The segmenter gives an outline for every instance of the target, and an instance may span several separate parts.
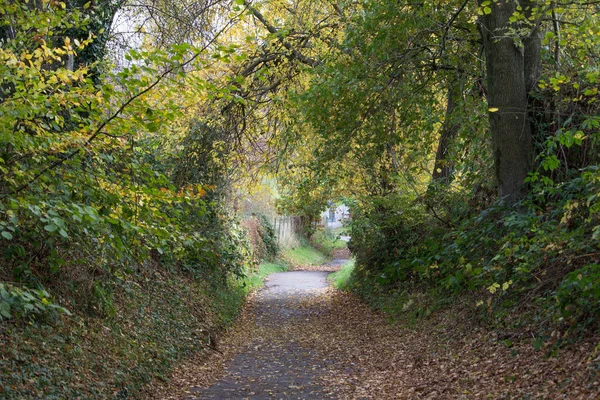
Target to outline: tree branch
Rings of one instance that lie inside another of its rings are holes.
[[[284,38],[279,29],[278,29],[268,22],[264,16],[255,8],[246,1],[244,1],[244,5],[265,27],[269,32],[277,36],[282,45],[288,50],[292,53],[293,57],[302,63],[310,66],[315,67],[322,64],[321,62],[306,56],[296,49],[288,42]]]
[[[171,67],[166,70],[149,86],[132,96],[126,101],[111,115],[100,124],[86,140],[83,145],[57,160],[46,166],[25,183],[9,193],[4,193],[0,196],[5,197],[10,194],[16,194],[24,190],[46,173],[76,156],[87,146],[103,133],[102,130],[111,122],[116,118],[134,101],[152,90],[166,77],[177,69],[182,68],[188,65],[196,59],[211,45],[215,42],[218,37],[226,31],[230,27],[232,23],[240,14],[234,17],[217,32],[214,37],[199,50],[189,59],[183,63]]]

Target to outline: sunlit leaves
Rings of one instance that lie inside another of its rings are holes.
[[[85,27],[80,9],[70,10],[69,19],[62,10],[50,7],[33,10],[2,2],[14,12],[16,39],[8,39],[0,51],[3,107],[0,113],[3,176],[0,185],[2,193],[0,233],[3,241],[11,241],[18,248],[28,241],[50,248],[47,269],[54,273],[71,261],[80,263],[82,258],[92,265],[125,264],[144,258],[150,250],[160,248],[162,253],[178,261],[186,255],[185,246],[197,249],[206,247],[206,239],[198,235],[192,227],[204,223],[205,214],[217,206],[205,200],[212,189],[197,182],[188,182],[181,188],[176,187],[169,176],[174,168],[170,147],[176,141],[164,136],[168,124],[173,133],[188,123],[181,110],[198,99],[198,87],[206,81],[184,68],[201,70],[205,60],[200,56],[204,49],[187,44],[177,44],[167,48],[132,50],[126,57],[128,65],[93,79],[89,67],[81,64],[68,69],[69,58],[93,45],[94,33],[85,40],[64,35],[65,30]],[[21,262],[27,269],[29,256],[12,251],[4,253],[11,263]],[[236,48],[229,46],[219,49],[230,55]],[[37,29],[29,31],[18,29],[31,26]],[[194,222],[183,217],[192,213]],[[195,90],[184,90],[190,84]]]

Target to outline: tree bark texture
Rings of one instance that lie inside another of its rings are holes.
[[[481,29],[486,60],[489,114],[496,177],[499,195],[509,204],[513,204],[528,192],[524,181],[530,171],[532,158],[532,146],[531,127],[527,118],[528,102],[525,72],[525,60],[523,48],[507,30],[510,25],[510,19],[516,8],[516,2],[512,0],[491,1],[492,12],[481,17]]]

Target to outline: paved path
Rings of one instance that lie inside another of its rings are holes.
[[[192,390],[195,395],[189,399],[330,399],[334,398],[314,381],[321,371],[331,362],[317,358],[312,349],[296,341],[294,326],[309,317],[315,309],[303,307],[306,302],[322,293],[328,286],[326,278],[329,272],[313,271],[294,271],[272,274],[263,289],[259,292],[255,300],[256,330],[253,338],[245,350],[234,358],[225,377],[208,388],[197,388]]]
[[[437,399],[539,398],[550,399],[600,399],[599,359],[590,359],[598,345],[597,336],[568,349],[562,349],[558,357],[547,357],[547,352],[535,350],[529,337],[523,340],[515,338],[510,349],[498,336],[497,332],[475,323],[472,312],[466,312],[463,305],[451,307],[414,322],[414,328],[403,324],[390,324],[388,316],[372,310],[353,294],[327,288],[326,276],[341,260],[319,267],[330,271],[297,271],[272,275],[265,289],[252,299],[240,317],[239,324],[223,339],[222,354],[189,367],[189,372],[179,374],[180,392],[158,398],[167,400],[234,399],[337,399],[360,400]]]

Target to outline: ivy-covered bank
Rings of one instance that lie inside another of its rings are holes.
[[[117,398],[144,398],[144,385],[155,379],[167,379],[174,364],[194,353],[218,351],[219,335],[232,324],[249,290],[261,285],[267,273],[284,267],[274,264],[257,265],[255,258],[267,244],[277,257],[272,229],[264,218],[252,218],[267,238],[254,248],[244,239],[253,235],[254,223],[242,230],[232,220],[226,225],[228,234],[220,237],[220,243],[228,246],[209,249],[215,264],[206,259],[193,259],[191,251],[187,253],[186,262],[176,262],[165,254],[154,253],[139,266],[113,265],[113,271],[70,269],[68,263],[58,271],[38,276],[45,289],[20,289],[18,284],[2,284],[2,303],[8,305],[0,326],[2,341],[0,348],[0,397],[8,399]],[[78,280],[74,273],[86,274],[84,280]]]
[[[77,398],[94,399],[141,398],[144,385],[154,379],[165,379],[177,361],[199,351],[211,351],[221,331],[231,324],[244,298],[245,290],[240,282],[231,285],[211,283],[192,279],[184,275],[153,268],[146,275],[111,283],[111,316],[93,317],[80,310],[71,308],[72,316],[61,316],[52,321],[28,320],[2,324],[0,352],[0,397],[7,399],[54,399]]]

